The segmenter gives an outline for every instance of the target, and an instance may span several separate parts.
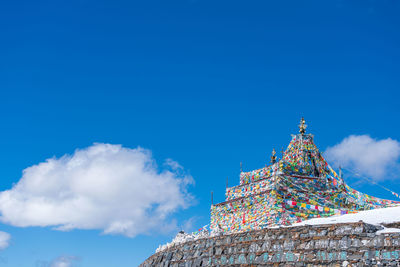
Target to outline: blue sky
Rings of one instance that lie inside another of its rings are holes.
[[[214,191],[214,201],[223,201],[226,176],[231,186],[239,183],[239,162],[243,162],[244,171],[262,167],[269,158],[272,148],[279,150],[290,142],[290,134],[296,133],[300,117],[304,116],[322,152],[338,144],[351,135],[367,135],[371,137],[369,154],[376,155],[373,149],[391,138],[388,149],[391,156],[384,161],[377,159],[386,172],[384,177],[377,177],[379,183],[398,192],[400,188],[398,145],[399,135],[400,64],[400,4],[398,0],[376,1],[225,1],[190,0],[180,1],[16,1],[0,3],[0,98],[1,126],[0,137],[1,191],[9,190],[21,180],[23,170],[53,157],[59,158],[66,154],[73,155],[76,149],[84,150],[96,143],[119,144],[133,153],[138,146],[150,151],[160,173],[169,167],[162,163],[171,158],[183,167],[173,171],[173,181],[183,181],[184,177],[192,177],[196,184],[184,185],[193,199],[187,199],[188,193],[183,193],[181,200],[191,203],[186,209],[180,203],[162,224],[175,221],[177,227],[161,232],[140,233],[131,238],[121,234],[104,234],[102,226],[59,232],[44,219],[43,226],[20,226],[3,218],[0,230],[11,234],[9,246],[0,252],[0,266],[59,266],[56,262],[71,262],[70,266],[136,266],[152,253],[159,244],[169,242],[179,227],[195,230],[209,222],[210,191]],[[348,176],[347,182],[356,189],[380,197],[394,199],[387,191]],[[363,166],[353,160],[348,166]]]

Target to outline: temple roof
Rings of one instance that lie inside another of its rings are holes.
[[[259,229],[268,226],[287,225],[307,219],[317,217],[325,217],[339,214],[352,213],[364,210],[400,205],[400,202],[377,198],[357,191],[348,186],[340,176],[332,169],[315,144],[313,135],[306,133],[306,126],[305,121],[302,117],[299,127],[299,133],[292,136],[290,143],[279,161],[273,151],[270,165],[260,169],[240,173],[240,185],[232,187],[226,189],[226,201],[211,206],[211,229],[222,229],[226,231],[235,231]]]
[[[298,175],[302,176],[318,178],[324,181],[332,179],[336,179],[339,184],[340,184],[342,180],[324,158],[317,147],[314,142],[314,136],[311,134],[306,134],[306,125],[303,117],[300,122],[298,134],[292,135],[292,139],[283,154],[281,159],[277,160],[274,149],[271,159],[272,164],[263,168],[247,172],[241,172],[241,184],[252,182],[256,180],[265,178],[279,172],[283,174]]]

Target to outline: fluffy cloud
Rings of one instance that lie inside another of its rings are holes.
[[[0,218],[1,222],[20,227],[35,226],[51,226],[59,230],[84,229],[100,229],[107,234],[121,234],[132,237],[138,234],[161,229],[169,225],[169,215],[191,204],[192,198],[187,191],[187,186],[193,182],[192,178],[184,173],[183,168],[177,163],[168,159],[163,170],[159,170],[149,150],[140,148],[132,149],[110,144],[95,144],[85,149],[76,150],[73,155],[65,155],[60,158],[52,158],[24,170],[22,178],[9,190],[0,192]]]
[[[76,262],[80,261],[81,260],[77,257],[73,256],[61,256],[53,260],[49,265],[49,267],[70,267],[74,266]]]
[[[390,138],[379,140],[374,139],[367,135],[352,135],[344,139],[343,139],[341,143],[327,149],[325,153],[327,160],[333,162],[336,167],[340,165],[346,168],[352,169],[359,173],[370,177],[377,180],[388,178],[390,175],[392,170],[396,170],[400,169],[399,156],[400,158],[400,143],[397,141]]]
[[[8,247],[9,246],[10,238],[11,240],[11,235],[8,233],[0,231],[0,250],[2,250]]]

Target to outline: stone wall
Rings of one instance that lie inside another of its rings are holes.
[[[291,227],[259,230],[196,240],[175,246],[153,255],[140,265],[141,267],[154,266],[192,267],[199,266],[320,266],[400,266],[400,233],[392,233],[378,234],[378,227],[360,222],[359,223],[309,226]]]

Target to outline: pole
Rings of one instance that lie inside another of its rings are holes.
[[[213,206],[213,191],[211,191],[211,203]]]

